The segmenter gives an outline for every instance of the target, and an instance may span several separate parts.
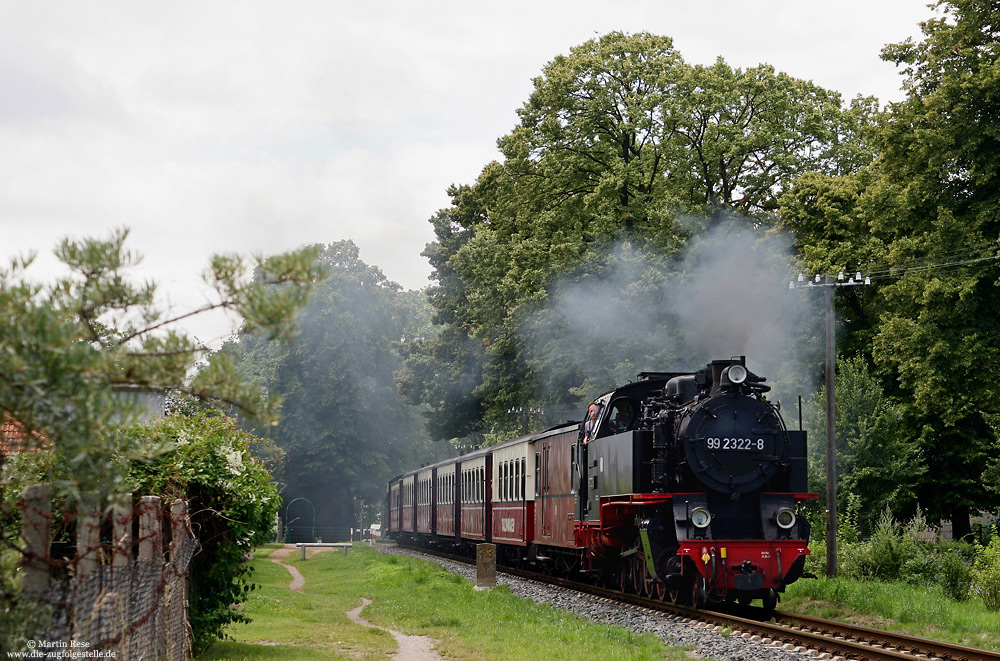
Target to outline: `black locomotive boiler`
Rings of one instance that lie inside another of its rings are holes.
[[[766,397],[765,379],[748,371],[744,357],[714,361],[696,372],[650,372],[640,374],[638,380],[595,398],[600,414],[585,444],[582,425],[573,423],[526,436],[398,476],[389,482],[387,493],[388,533],[418,543],[464,548],[483,541],[496,543],[501,561],[531,563],[568,574],[583,573],[627,591],[700,606],[710,601],[761,599],[765,607],[773,609],[783,588],[803,575],[809,535],[808,523],[796,513],[798,504],[816,495],[806,493],[806,433],[787,429],[777,408]]]

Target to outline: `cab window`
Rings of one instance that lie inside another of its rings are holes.
[[[615,434],[626,431],[631,427],[636,410],[631,401],[623,398],[612,402],[611,406],[606,419],[606,428],[608,433]]]

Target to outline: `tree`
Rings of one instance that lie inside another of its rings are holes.
[[[540,400],[558,407],[579,406],[585,371],[583,364],[556,370],[544,353],[530,348],[524,336],[539,327],[534,317],[563,286],[619,274],[622,254],[629,253],[645,264],[620,298],[652,301],[678,265],[672,261],[694,233],[723,223],[727,213],[752,226],[768,225],[779,196],[793,178],[810,169],[835,174],[853,171],[869,154],[860,134],[874,108],[871,100],[860,99],[849,109],[842,108],[839,95],[762,66],[746,70],[733,69],[721,60],[709,67],[687,65],[666,36],[615,33],[587,42],[552,60],[534,82],[534,91],[519,112],[520,123],[498,142],[504,161],[487,164],[474,185],[451,188],[453,205],[431,219],[438,239],[427,248],[438,284],[429,291],[437,320],[452,330],[410,356],[408,364],[440,380],[434,388],[408,391],[434,407],[433,394],[457,386],[446,366],[435,367],[435,356],[480,355],[473,408],[461,409],[466,422],[478,407],[480,428],[513,429],[517,424],[505,412]],[[476,424],[442,425],[440,431],[472,428]],[[541,325],[556,334],[566,327],[558,322]],[[677,222],[682,213],[706,220]],[[448,410],[433,408],[435,416],[448,416]]]
[[[30,281],[28,272],[33,256],[15,258],[0,274],[0,419],[14,423],[24,437],[26,456],[44,469],[26,474],[33,481],[50,481],[56,498],[65,498],[71,508],[85,492],[104,497],[127,486],[124,467],[130,460],[156,452],[142,439],[120,434],[147,414],[139,399],[127,395],[137,390],[174,391],[271,419],[275,404],[234,373],[232,363],[223,356],[211,356],[194,379],[187,376],[207,350],[178,329],[177,321],[219,307],[243,314],[246,326],[275,337],[288,334],[295,309],[305,301],[309,286],[318,275],[312,264],[314,251],[308,249],[256,261],[257,278],[248,284],[249,267],[238,255],[215,256],[206,275],[218,298],[192,313],[171,317],[157,305],[155,283],[132,283],[127,272],[140,258],[124,248],[128,232],[122,228],[106,239],[63,240],[55,253],[71,271],[47,287]],[[23,608],[12,589],[14,575],[0,569],[0,649],[6,645]],[[0,491],[0,544],[4,553],[17,548],[11,536],[19,529],[18,514],[9,497],[23,484],[5,483]]]
[[[850,498],[857,498],[863,506],[858,513],[858,521],[863,533],[871,533],[879,517],[887,508],[901,518],[915,514],[918,504],[917,486],[927,471],[919,445],[898,433],[904,418],[904,408],[886,394],[880,382],[862,356],[838,359],[836,396],[837,426],[836,448],[838,488],[838,512],[848,512]],[[808,410],[810,489],[820,494],[818,506],[822,507],[825,497],[825,392],[823,388],[816,393]]]
[[[433,457],[434,448],[427,444],[418,409],[404,404],[397,390],[393,375],[402,364],[401,351],[405,343],[427,339],[429,312],[423,299],[412,292],[403,292],[378,269],[361,262],[356,244],[346,241],[315,247],[316,265],[324,270],[328,277],[315,287],[313,300],[299,313],[297,332],[285,346],[255,332],[243,332],[221,351],[238,362],[242,373],[255,376],[271,395],[282,398],[282,419],[277,425],[257,430],[259,435],[270,439],[285,452],[280,480],[286,485],[282,494],[286,503],[300,497],[307,498],[317,508],[317,524],[328,527],[351,527],[356,521],[358,502],[381,503],[387,480],[403,469]]]
[[[905,413],[900,432],[918,444],[927,469],[917,487],[917,496],[932,518],[951,519],[957,537],[970,532],[969,514],[1000,506],[996,492],[983,489],[984,470],[1000,450],[995,428],[987,417],[1000,411],[1000,331],[994,321],[1000,305],[998,246],[1000,239],[1000,189],[997,164],[1000,141],[1000,74],[997,69],[999,8],[968,0],[937,2],[940,15],[922,24],[925,39],[888,46],[882,56],[902,67],[908,98],[888,107],[871,139],[879,157],[857,179],[828,180],[803,179],[804,187],[789,202],[800,243],[815,264],[835,264],[855,249],[859,259],[872,258],[878,288],[866,293],[867,303],[854,311],[866,317],[867,340],[853,345],[870,353],[890,394],[903,404]],[[849,229],[848,249],[837,249],[830,241],[843,228]],[[812,223],[828,213],[834,222],[822,228]],[[827,194],[851,190],[833,205]]]
[[[258,390],[237,378],[223,356],[212,357],[191,381],[186,376],[206,350],[177,329],[176,323],[194,314],[224,307],[245,316],[245,325],[278,338],[289,333],[293,311],[305,301],[309,285],[316,277],[310,249],[257,261],[255,282],[242,284],[249,270],[239,256],[215,256],[205,277],[218,293],[218,300],[195,311],[171,319],[155,303],[155,283],[134,284],[127,279],[127,269],[139,262],[139,256],[124,249],[127,231],[119,229],[107,240],[62,241],[56,253],[72,272],[47,288],[29,281],[26,272],[33,258],[15,258],[9,268],[0,269],[0,352],[5,357],[0,370],[0,414],[19,425],[29,443],[47,443],[63,461],[63,472],[50,476],[74,494],[82,489],[107,491],[121,479],[110,467],[116,429],[133,424],[142,413],[140,404],[121,394],[125,389],[172,390],[232,406],[268,418],[274,414],[273,402],[261,398]]]

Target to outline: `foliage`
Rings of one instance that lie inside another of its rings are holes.
[[[976,560],[975,567],[973,572],[974,590],[982,599],[987,608],[994,611],[1000,611],[1000,536],[994,536],[990,542],[982,551]]]
[[[161,496],[166,504],[179,498],[187,501],[193,527],[197,532],[201,549],[191,560],[190,619],[197,650],[224,636],[223,630],[228,624],[250,621],[238,608],[253,588],[250,566],[246,562],[246,556],[272,533],[280,502],[276,487],[266,466],[252,455],[251,447],[258,440],[240,429],[232,419],[223,416],[201,414],[192,418],[180,415],[172,415],[149,424],[130,429],[127,433],[139,444],[163,448],[154,458],[130,463],[127,470],[127,480],[133,494]]]
[[[881,382],[873,373],[862,355],[837,360],[836,414],[836,459],[838,506],[841,524],[848,523],[847,530],[838,530],[838,538],[850,540],[870,533],[874,528],[878,514],[887,509],[904,517],[915,512],[917,503],[915,485],[928,468],[922,463],[919,445],[898,434],[904,414],[901,405],[888,396]],[[826,457],[825,422],[825,388],[821,387],[812,398],[805,420],[809,435],[809,488],[821,495],[813,507],[818,511],[825,509]],[[850,510],[855,518],[842,516]]]
[[[50,441],[64,471],[47,477],[70,486],[70,491],[112,489],[118,476],[109,472],[111,453],[122,450],[111,443],[116,428],[129,425],[147,414],[143,399],[121,394],[136,391],[164,391],[173,389],[271,418],[274,403],[261,398],[259,392],[234,377],[230,362],[212,356],[192,381],[186,375],[206,349],[170,326],[184,317],[222,307],[244,315],[246,325],[278,337],[288,334],[291,312],[304,302],[308,284],[316,275],[309,266],[313,252],[303,251],[257,261],[258,280],[246,286],[247,265],[237,256],[216,256],[205,277],[218,293],[218,300],[179,318],[167,318],[156,303],[156,286],[150,282],[135,284],[128,280],[126,271],[141,260],[124,246],[128,231],[119,230],[106,240],[63,241],[55,253],[72,272],[46,287],[30,282],[27,272],[32,257],[14,259],[10,267],[0,270],[0,353],[5,357],[0,372],[0,415],[20,424],[31,446]]]
[[[996,30],[1000,9],[970,0],[936,2],[937,16],[921,24],[925,38],[887,46],[882,57],[899,65],[905,77],[906,100],[889,106],[868,138],[878,155],[872,165],[849,177],[805,176],[782,198],[784,226],[795,233],[796,243],[810,267],[818,271],[853,270],[858,263],[873,276],[874,286],[838,296],[837,304],[846,319],[849,351],[864,354],[900,414],[897,436],[914,440],[923,469],[911,489],[933,519],[951,519],[957,537],[970,533],[970,514],[1000,507],[1000,491],[994,489],[999,443],[995,421],[1000,395],[1000,329],[993,320],[1000,303],[1000,252],[1000,186],[997,181],[1000,140],[1000,118],[993,110],[1000,105],[1000,75],[995,64],[1000,47]]]
[[[926,586],[897,582],[888,583],[848,579],[842,576],[835,579],[800,580],[789,586],[782,598],[782,609],[834,621],[861,622],[868,626],[924,638],[946,641],[987,650],[1000,649],[1000,613],[988,610],[978,598],[960,602],[945,598],[937,585]]]
[[[96,492],[99,497],[123,489],[122,461],[150,454],[143,438],[119,436],[118,432],[149,416],[144,394],[173,391],[228,407],[235,406],[262,419],[273,419],[275,404],[258,390],[235,376],[232,363],[223,356],[209,356],[195,378],[187,377],[207,349],[176,328],[182,319],[218,308],[244,315],[245,325],[278,338],[288,334],[295,309],[304,302],[310,285],[319,275],[312,267],[313,251],[306,250],[255,260],[257,279],[247,282],[251,266],[236,255],[215,256],[205,276],[216,296],[199,309],[173,316],[159,305],[155,283],[135,283],[128,274],[141,258],[124,247],[128,232],[121,228],[106,239],[63,240],[55,252],[69,271],[47,286],[31,281],[29,271],[34,255],[15,257],[0,274],[0,421],[14,421],[26,439],[20,476],[51,483],[55,498],[65,498],[71,511],[83,492]],[[0,547],[13,548],[19,519],[11,498],[25,482],[4,482],[0,495]],[[18,613],[12,572],[0,572],[0,618]],[[0,638],[15,629],[14,624],[0,619]]]
[[[408,399],[430,406],[436,438],[516,429],[508,410],[539,405],[560,413],[550,423],[578,415],[585,398],[641,369],[676,361],[678,349],[622,337],[578,340],[580,331],[618,323],[636,335],[671,327],[674,311],[661,303],[664,292],[684,279],[677,257],[690,237],[735,217],[738,225],[756,228],[770,225],[779,194],[807,170],[844,175],[871,159],[862,132],[875,108],[871,100],[859,100],[846,109],[837,94],[762,66],[740,71],[720,60],[708,67],[686,64],[669,38],[645,33],[631,35],[616,32],[589,41],[552,60],[538,78],[513,130],[498,141],[504,161],[487,164],[474,184],[451,188],[452,206],[431,218],[437,239],[426,250],[438,284],[429,291],[437,322],[449,330],[410,352],[402,377]],[[572,307],[573,292],[590,289],[608,305],[591,319]],[[448,393],[468,392],[453,410]],[[593,355],[619,347],[618,356]],[[455,423],[436,422],[454,416]]]
[[[286,485],[282,494],[286,502],[306,497],[316,508],[318,526],[356,527],[362,503],[381,505],[386,481],[400,471],[431,459],[436,449],[430,446],[420,423],[419,409],[402,402],[393,376],[402,364],[401,351],[404,344],[430,340],[429,308],[418,292],[403,292],[378,269],[361,262],[356,244],[345,241],[315,248],[316,265],[327,273],[325,281],[315,286],[313,301],[298,314],[298,330],[288,343],[280,343],[254,332],[241,332],[237,340],[227,344],[221,352],[237,363],[242,374],[259,382],[273,396],[282,397],[282,420],[276,425],[258,428],[257,433],[279,447],[286,457],[277,478]]]
[[[965,601],[970,597],[973,581],[973,563],[977,560],[976,546],[963,542],[933,543],[933,534],[920,510],[905,526],[899,525],[887,507],[879,517],[871,537],[864,541],[845,539],[839,547],[838,565],[844,577],[859,580],[875,580],[884,582],[901,581],[923,586],[938,586],[945,596],[956,601]]]

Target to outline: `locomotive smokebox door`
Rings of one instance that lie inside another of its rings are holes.
[[[683,420],[677,434],[683,441],[683,452],[689,467],[699,482],[709,488],[722,493],[739,494],[751,492],[764,486],[788,460],[788,446],[787,437],[780,420],[766,403],[747,397],[735,395],[720,395],[705,401]]]

